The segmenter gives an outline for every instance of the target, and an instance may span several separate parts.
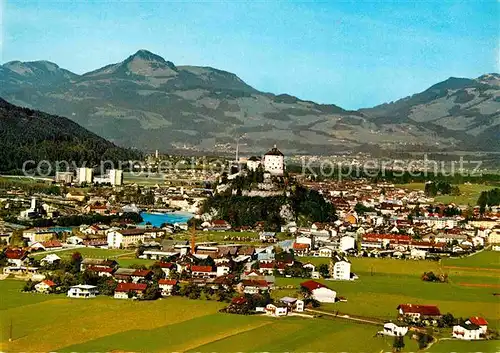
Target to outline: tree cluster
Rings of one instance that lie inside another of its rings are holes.
[[[421,278],[423,281],[432,282],[444,283],[448,282],[448,275],[446,274],[442,274],[436,275],[431,271],[429,272],[424,272]]]
[[[20,172],[25,161],[35,161],[29,166],[34,169],[39,161],[64,161],[73,162],[79,166],[83,164],[90,165],[97,165],[100,161],[109,160],[114,162],[135,160],[141,157],[138,152],[118,147],[112,143],[94,134],[68,119],[25,108],[20,108],[0,99],[0,171],[7,172]],[[51,169],[55,172],[55,165]]]
[[[500,188],[496,188],[491,190],[481,192],[481,193],[478,199],[477,203],[480,207],[480,214],[484,214],[486,210],[486,206],[493,206],[500,205]]]

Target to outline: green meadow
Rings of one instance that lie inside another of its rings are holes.
[[[62,295],[25,294],[20,292],[23,282],[8,279],[0,282],[0,351],[16,352],[21,351],[97,352],[122,351],[175,352],[233,352],[237,351],[298,352],[388,352],[392,350],[392,338],[374,336],[380,328],[376,325],[356,323],[345,319],[324,316],[316,318],[287,317],[278,319],[259,316],[242,316],[218,313],[225,304],[216,302],[173,297],[150,302],[140,302],[102,297],[91,299],[70,299]],[[345,282],[320,280],[348,301],[321,305],[320,310],[383,320],[396,320],[396,308],[400,303],[437,304],[443,313],[450,312],[457,316],[483,316],[490,322],[490,328],[500,329],[499,301],[493,292],[498,292],[498,271],[489,264],[496,254],[488,251],[467,258],[439,262],[361,258],[352,258],[353,271],[359,275],[360,280]],[[428,352],[498,352],[498,341],[482,342],[461,342],[447,339],[451,335],[446,331],[436,336],[440,340],[429,348]],[[301,279],[277,277],[277,285],[286,288],[273,291],[272,296],[278,298],[287,295],[297,295]],[[449,283],[427,283],[420,280],[422,272],[432,271],[449,273]],[[414,352],[418,350],[416,343],[406,335],[404,352]],[[318,264],[329,261],[323,258],[301,258]],[[464,286],[463,283],[481,284],[486,286]],[[114,256],[128,257],[127,253],[118,253]],[[12,327],[12,342],[8,341]]]
[[[438,195],[434,198],[437,203],[445,203],[443,204],[454,203],[460,205],[466,205],[475,206],[481,192],[490,190],[494,188],[494,186],[479,184],[459,184],[458,186],[460,190],[460,195]],[[423,191],[425,187],[425,183],[410,183],[408,184],[400,184],[396,185],[396,187],[413,190],[421,190]]]

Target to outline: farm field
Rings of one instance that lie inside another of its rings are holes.
[[[347,303],[326,304],[321,307],[333,311],[339,311],[347,314],[374,317],[388,320],[395,318],[397,305],[404,303],[438,305],[443,313],[450,312],[457,316],[469,316],[476,315],[486,317],[490,322],[490,326],[500,328],[500,298],[492,294],[500,291],[499,269],[489,269],[490,261],[497,256],[495,252],[485,251],[464,259],[447,259],[443,261],[444,265],[454,261],[460,261],[461,266],[449,268],[437,262],[372,258],[350,258],[352,265],[352,269],[361,279],[354,281],[336,281],[318,280],[348,299]],[[281,289],[273,292],[273,297],[277,298],[287,295],[294,295],[303,279],[277,277],[277,286],[293,286],[293,289]],[[434,283],[424,282],[419,278],[423,273],[431,271],[438,273],[447,273],[449,277],[449,283]],[[330,261],[326,258],[316,258],[306,257],[299,260],[317,265]]]
[[[471,352],[485,352],[483,353],[491,352],[491,353],[500,351],[500,341],[479,341],[472,342],[468,341],[448,340],[442,340],[430,347],[426,352],[433,353],[443,353],[458,352],[456,353],[464,352],[462,353]]]
[[[479,184],[458,184],[461,194],[456,196],[450,195],[439,195],[434,198],[436,202],[441,203],[454,203],[460,205],[468,205],[475,206],[481,192],[493,189],[494,186]],[[410,183],[408,184],[399,184],[395,185],[396,187],[414,190],[421,190],[423,191],[425,187],[425,183]]]
[[[80,248],[75,248],[66,250],[42,252],[34,255],[34,259],[41,259],[50,253],[56,254],[63,259],[69,260],[73,253],[78,252],[85,258],[91,258],[112,259],[117,261],[121,267],[127,267],[134,264],[149,266],[157,262],[153,260],[141,259],[136,258],[134,250],[110,249],[90,248],[82,247]]]
[[[218,312],[225,304],[212,301],[193,300],[177,297],[168,298],[152,302],[140,302],[101,297],[89,300],[69,299],[62,295],[25,294],[20,292],[23,282],[12,280],[0,281],[0,351],[47,351],[70,352],[141,351],[155,352],[190,351],[203,352],[268,351],[379,352],[392,350],[392,339],[373,336],[380,328],[374,325],[356,323],[344,319],[324,317],[312,319],[292,317],[277,319],[267,317],[224,314]],[[493,269],[485,271],[494,255],[486,251],[468,258],[443,261],[461,261],[461,265],[449,269],[437,262],[367,258],[352,258],[353,269],[360,277],[358,281],[348,282],[320,280],[349,301],[333,304],[322,304],[321,310],[384,320],[395,320],[398,303],[437,304],[443,313],[452,312],[456,317],[483,316],[488,320],[491,328],[500,329],[500,309],[498,296],[493,296],[491,292],[500,291],[489,287],[466,287],[460,283],[472,283],[497,285],[499,273]],[[429,352],[496,352],[499,342],[465,342],[442,340],[430,347]],[[271,295],[276,299],[288,295],[295,296],[303,279],[277,277],[277,286],[292,286],[292,288],[274,290]],[[419,275],[430,270],[438,272],[442,270],[449,274],[451,282],[442,284],[422,282]],[[404,352],[417,352],[416,342],[406,337]],[[89,249],[87,256],[103,257],[104,249]],[[328,262],[326,258],[300,258],[302,262],[310,261],[318,264]],[[132,261],[126,251],[118,251],[113,255]],[[13,341],[8,343],[11,319],[12,323]]]
[[[500,252],[490,251],[483,251],[479,253],[468,257],[455,259],[453,258],[445,259],[442,264],[447,267],[449,266],[472,267],[492,269],[498,269],[500,272]]]
[[[293,351],[362,352],[372,352],[384,350],[389,350],[392,346],[393,339],[373,336],[379,329],[375,326],[369,326],[342,322],[319,318],[314,319],[300,318],[275,319],[266,317],[213,314],[172,325],[168,325],[148,332],[139,331],[127,332],[93,341],[82,345],[67,347],[61,351],[69,351],[107,351],[114,349],[132,351],[142,351],[146,344],[149,352],[180,351],[205,352],[224,352],[259,351],[274,352]],[[408,346],[415,350],[416,346],[415,342],[408,341]],[[357,341],[353,338],[363,336],[367,339]]]

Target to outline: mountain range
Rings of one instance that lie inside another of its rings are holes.
[[[355,111],[347,110],[332,104],[320,104],[285,94],[278,95],[259,91],[244,82],[234,74],[209,67],[189,66],[177,66],[161,57],[146,50],[140,50],[124,60],[81,75],[73,73],[47,61],[24,62],[14,61],[0,66],[0,96],[15,104],[67,117],[93,132],[121,146],[132,147],[146,151],[158,150],[166,152],[177,150],[218,151],[233,149],[238,138],[241,150],[262,151],[275,144],[288,153],[328,154],[344,151],[394,150],[399,151],[500,151],[500,75],[495,73],[484,75],[474,79],[452,77],[421,92],[394,102]]]
[[[73,167],[84,165],[91,166],[97,165],[102,161],[110,161],[117,162],[122,161],[137,160],[141,158],[141,154],[133,150],[121,148],[85,129],[67,118],[47,114],[42,112],[15,106],[0,98],[0,172],[17,172],[22,170],[24,162],[33,161],[26,164],[26,169],[34,169],[40,161],[66,161]],[[47,168],[47,163],[40,166]]]

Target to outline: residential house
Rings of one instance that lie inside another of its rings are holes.
[[[6,250],[5,250],[4,254],[7,260],[8,265],[12,267],[20,267],[24,265],[29,253],[21,249],[8,249]]]
[[[123,282],[118,284],[114,293],[114,298],[119,299],[130,299],[128,298],[134,299],[141,298],[144,294],[147,288],[147,284],[143,283],[133,283]]]
[[[331,246],[324,246],[318,249],[318,256],[321,257],[331,258],[333,255],[335,251],[335,249]]]
[[[475,316],[477,317],[471,317],[464,323],[469,324],[473,324],[479,326],[480,329],[482,334],[486,334],[486,333],[488,329],[488,323],[484,318]]]
[[[293,245],[294,254],[297,256],[306,256],[309,254],[310,250],[310,246],[309,244],[301,243],[294,242]]]
[[[42,242],[50,240],[56,237],[57,233],[54,231],[50,230],[47,228],[29,228],[31,229],[24,230],[23,233],[23,239],[25,239],[29,242],[31,243],[38,242]]]
[[[94,205],[87,205],[83,207],[83,213],[89,214],[94,213],[102,215],[109,214],[108,209],[106,205],[96,204],[92,204]]]
[[[355,249],[355,238],[350,236],[344,236],[340,238],[339,246],[339,250],[343,252],[345,252],[351,249]]]
[[[56,287],[56,285],[53,281],[49,280],[44,280],[35,285],[35,289],[37,292],[44,293],[49,293],[52,289]]]
[[[265,312],[267,315],[276,317],[285,316],[288,314],[288,306],[283,304],[278,306],[273,304],[268,304],[265,308]]]
[[[400,326],[393,323],[385,323],[384,326],[383,330],[378,333],[389,336],[405,336],[408,331],[408,326]]]
[[[478,325],[472,323],[468,324],[466,323],[464,324],[458,325],[454,325],[452,331],[452,337],[455,338],[463,340],[478,340],[483,338],[482,336],[484,335],[481,329]]]
[[[251,279],[253,280],[244,280],[240,283],[240,287],[242,287],[244,293],[247,294],[256,294],[264,292],[268,292],[270,290],[268,281],[262,280],[255,280]]]
[[[79,285],[71,286],[67,293],[67,296],[71,298],[94,298],[98,294],[98,290],[96,286],[83,284]]]
[[[231,224],[224,220],[213,220],[211,223],[211,227],[209,228],[210,230],[219,231],[226,231],[231,229]]]
[[[431,320],[436,320],[442,317],[439,309],[437,306],[427,305],[405,304],[401,304],[396,308],[401,316],[410,318],[414,321]]]
[[[259,235],[259,240],[263,242],[276,242],[276,233],[274,232],[260,232]]]
[[[69,244],[74,245],[78,245],[83,244],[84,240],[81,238],[77,236],[71,236],[66,239],[66,243]]]
[[[330,277],[336,280],[351,280],[351,263],[346,257],[342,257],[338,255],[334,255],[330,260],[329,269]]]
[[[94,266],[89,266],[87,267],[86,267],[85,271],[93,273],[98,276],[101,277],[112,277],[115,270],[116,269],[112,267]]]
[[[304,301],[296,298],[288,297],[284,297],[280,299],[280,302],[286,305],[288,309],[288,312],[303,312],[304,310]]]
[[[190,266],[190,270],[192,278],[205,278],[205,279],[218,277],[217,276],[217,272],[213,270],[212,266]]]
[[[148,236],[146,229],[134,228],[136,229],[131,229],[117,230],[108,232],[107,237],[108,248],[126,248],[136,246],[141,242],[144,242]]]
[[[41,243],[41,244],[45,250],[53,250],[62,249],[63,247],[61,242],[57,240],[49,240],[47,241]]]
[[[51,265],[54,264],[59,263],[61,259],[58,255],[54,254],[49,254],[40,260],[41,266],[49,264]]]
[[[158,265],[165,274],[165,277],[169,277],[171,271],[176,269],[176,265],[174,263],[164,262],[157,262],[156,265]]]
[[[173,292],[176,285],[177,285],[178,281],[173,279],[160,279],[158,282],[162,297],[163,296],[168,296],[172,295]]]
[[[115,269],[118,267],[118,263],[114,260],[104,259],[102,259],[84,258],[81,263],[80,268],[82,272],[86,270],[88,267],[92,267],[109,268]]]
[[[305,288],[309,294],[310,297],[322,303],[334,303],[336,300],[336,293],[335,291],[320,283],[312,280],[308,280],[308,281],[301,283],[301,287]]]

